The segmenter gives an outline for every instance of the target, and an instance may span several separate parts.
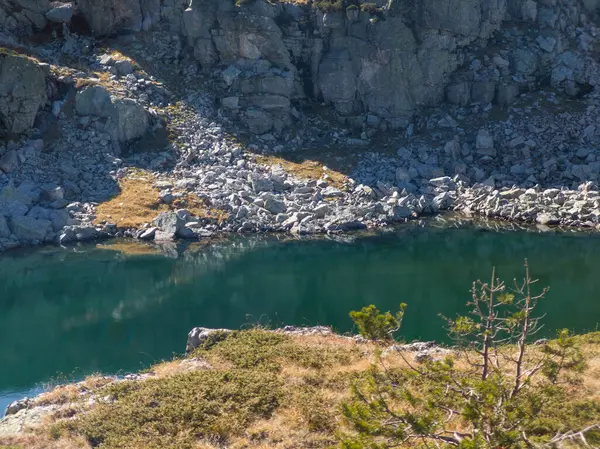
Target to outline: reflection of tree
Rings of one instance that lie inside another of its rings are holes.
[[[464,304],[472,280],[486,275],[494,264],[503,278],[519,275],[523,258],[529,257],[533,275],[551,288],[546,307],[549,334],[558,326],[582,330],[595,327],[600,305],[594,298],[600,283],[594,269],[600,261],[600,239],[591,236],[583,237],[512,233],[496,233],[466,229],[409,229],[345,242],[318,238],[304,241],[274,237],[229,239],[196,249],[179,248],[179,259],[151,255],[124,257],[113,252],[91,249],[82,253],[65,250],[45,249],[23,254],[9,253],[0,258],[0,366],[11,368],[0,370],[0,390],[5,386],[30,385],[60,372],[69,373],[78,367],[82,372],[131,370],[183,350],[187,333],[192,326],[240,328],[250,314],[253,321],[270,319],[274,324],[332,324],[342,331],[349,330],[348,312],[371,302],[383,310],[396,309],[401,301],[409,303],[403,333],[408,338],[444,339],[437,313],[453,316]]]

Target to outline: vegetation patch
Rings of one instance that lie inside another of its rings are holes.
[[[159,213],[183,208],[189,211],[192,215],[202,218],[209,218],[220,222],[227,219],[228,215],[224,211],[208,207],[204,201],[192,194],[187,194],[176,199],[169,205],[162,203],[159,198],[159,191],[153,184],[155,179],[144,171],[119,180],[120,193],[108,201],[100,204],[96,210],[96,223],[108,222],[113,223],[119,228],[127,228],[140,227],[152,221]]]
[[[287,172],[300,179],[315,180],[325,179],[330,185],[340,189],[345,188],[348,182],[348,177],[341,172],[328,168],[321,162],[309,159],[296,162],[281,157],[257,155],[256,162],[263,165],[272,166],[281,166]]]
[[[120,448],[193,448],[200,437],[217,442],[224,442],[241,432],[255,419],[268,417],[278,405],[281,393],[280,384],[275,376],[267,372],[245,372],[233,370],[229,371],[201,371],[177,375],[161,379],[152,379],[141,382],[122,382],[108,388],[106,393],[115,402],[100,405],[82,418],[67,424],[66,428],[85,436],[93,447]]]

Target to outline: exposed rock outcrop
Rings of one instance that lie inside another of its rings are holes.
[[[150,120],[148,112],[139,103],[132,99],[111,98],[109,91],[105,88],[99,85],[93,85],[85,88],[77,93],[75,100],[75,109],[79,115],[85,115],[94,116],[111,120],[107,127],[109,129],[115,140],[124,143],[142,137],[148,131]]]
[[[41,107],[46,103],[46,74],[40,65],[26,57],[0,53],[0,131],[16,134],[26,131],[33,125],[36,115]]]

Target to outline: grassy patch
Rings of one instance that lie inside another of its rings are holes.
[[[197,440],[201,438],[211,441],[224,442],[238,434],[253,421],[259,418],[268,418],[279,404],[281,393],[280,384],[276,376],[268,372],[231,370],[233,371],[202,371],[183,374],[160,379],[152,379],[142,382],[123,382],[108,388],[108,395],[114,397],[114,403],[101,404],[83,418],[66,425],[70,430],[84,435],[93,447],[120,448],[172,448],[183,449],[195,447]]]
[[[168,205],[160,202],[159,197],[159,190],[153,185],[154,179],[149,175],[142,172],[120,180],[120,193],[108,201],[100,204],[96,211],[96,223],[107,222],[113,223],[120,228],[126,228],[139,227],[151,222],[159,213],[184,208],[188,210],[192,215],[203,218],[210,218],[220,222],[226,219],[228,215],[223,211],[208,207],[205,202],[191,193],[175,200],[172,204]]]
[[[304,160],[296,162],[275,156],[269,156],[257,155],[256,158],[257,163],[269,166],[281,166],[287,172],[300,179],[315,180],[326,179],[330,185],[341,189],[345,187],[348,181],[348,177],[341,172],[331,169],[325,169],[324,163],[313,160]]]

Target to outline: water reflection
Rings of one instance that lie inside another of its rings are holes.
[[[528,256],[535,276],[552,287],[545,307],[548,334],[560,327],[570,327],[580,331],[594,329],[600,317],[599,287],[600,239],[594,235],[581,236],[512,232],[491,232],[471,228],[444,229],[412,227],[375,236],[305,240],[270,238],[227,239],[209,246],[166,247],[157,252],[152,248],[125,248],[126,253],[91,247],[72,249],[50,248],[2,255],[0,263],[0,390],[23,390],[61,374],[132,371],[184,350],[187,331],[194,326],[239,328],[249,321],[269,321],[274,324],[328,324],[342,331],[350,331],[348,311],[373,302],[383,309],[395,309],[401,301],[409,304],[403,334],[408,339],[445,339],[438,313],[452,316],[463,308],[472,280],[488,276],[492,265],[498,266],[498,274],[506,280],[521,274],[522,259]]]

